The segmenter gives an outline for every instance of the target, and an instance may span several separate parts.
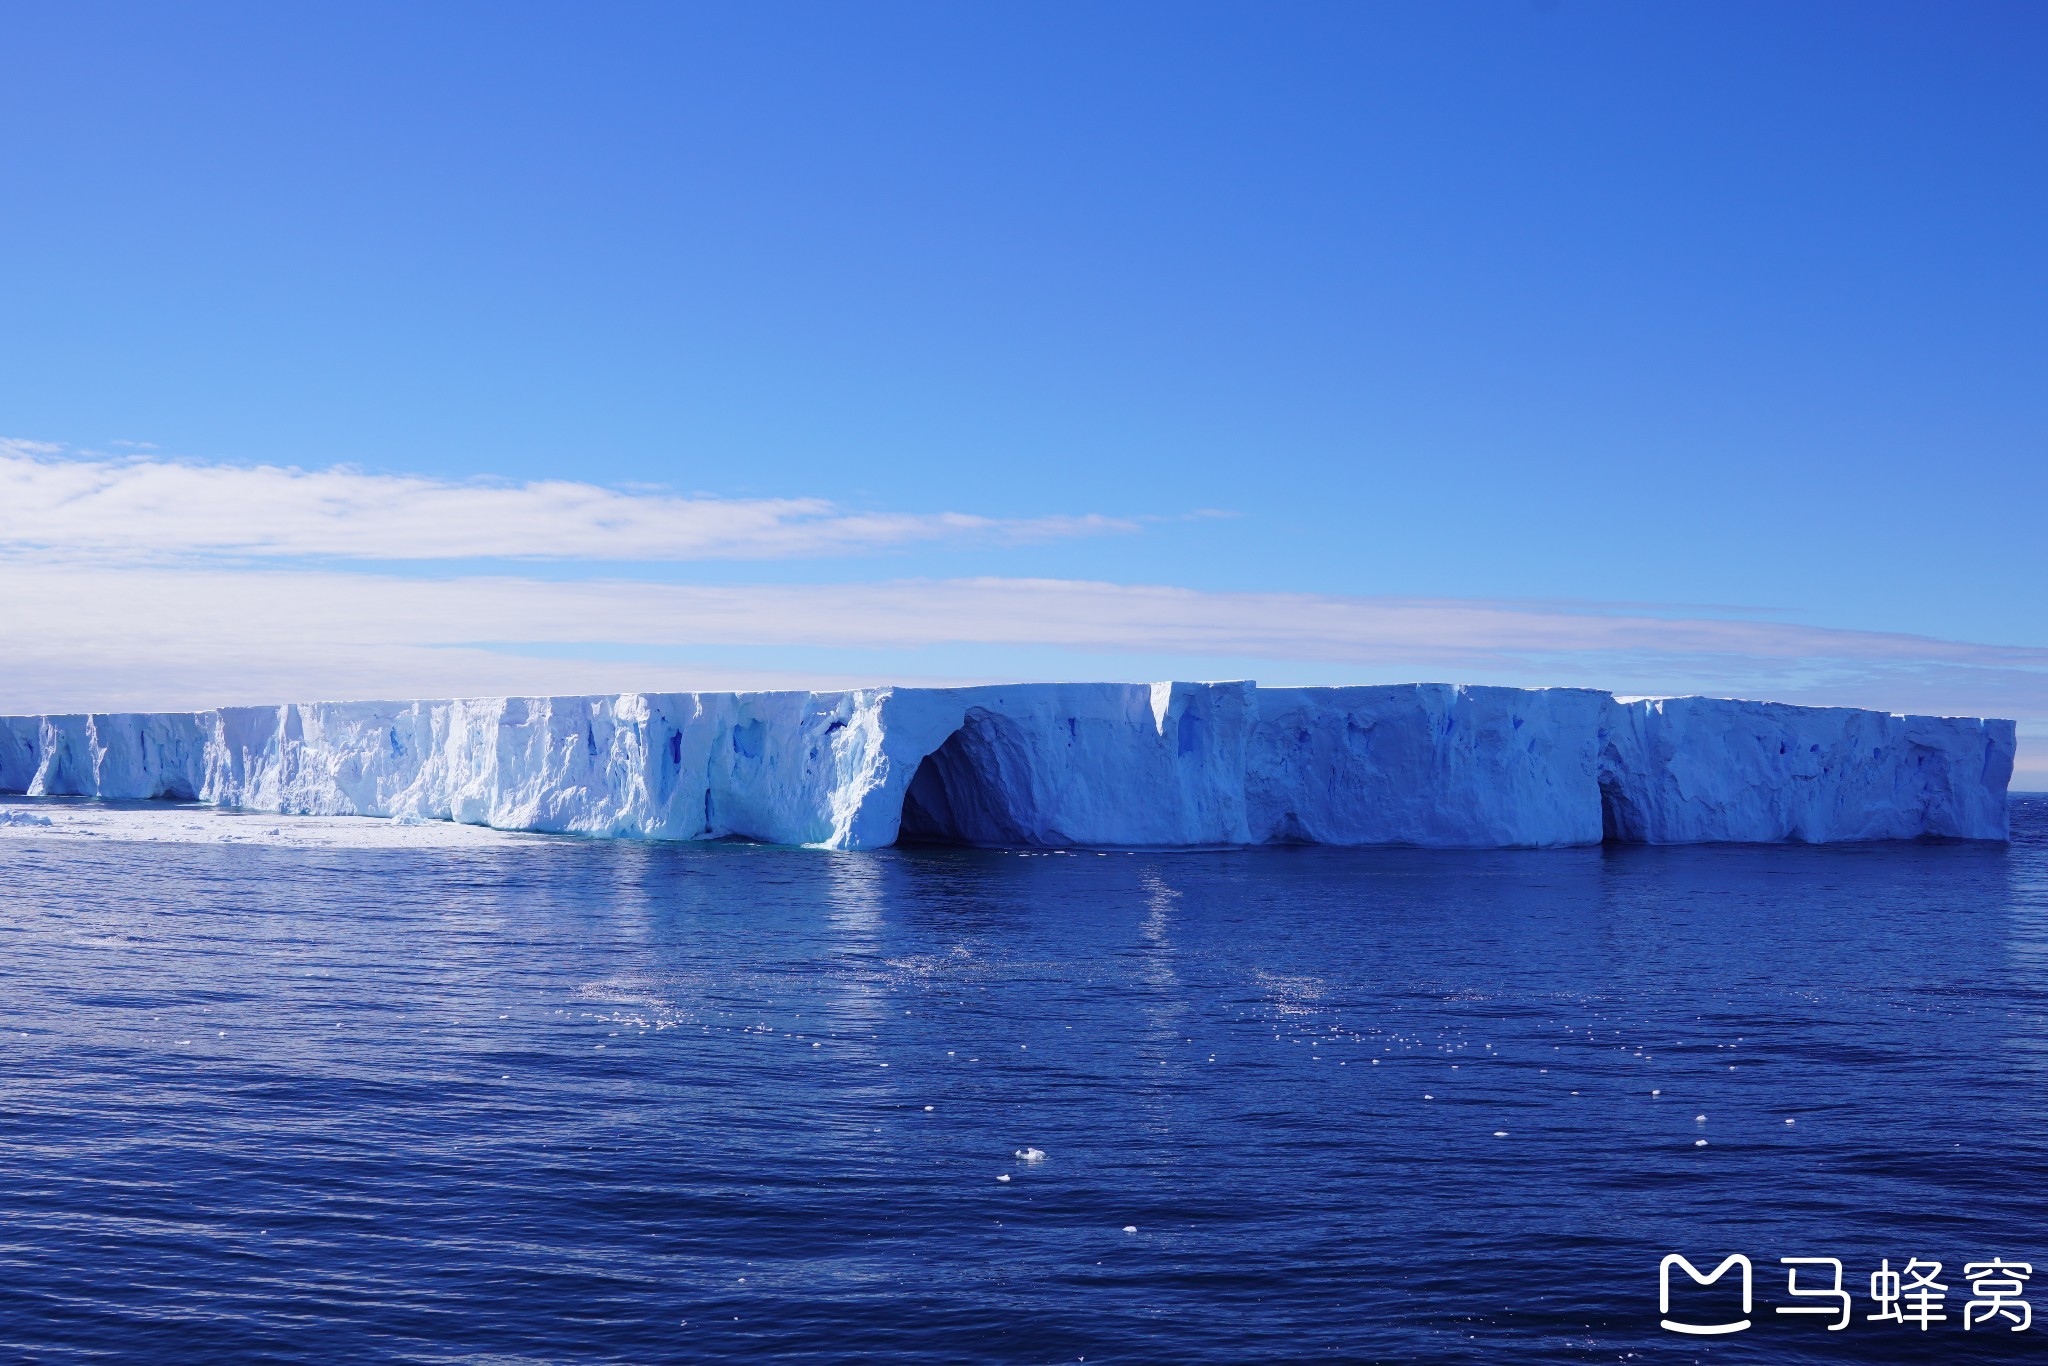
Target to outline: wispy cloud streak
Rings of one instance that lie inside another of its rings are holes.
[[[844,555],[928,542],[1018,543],[1137,529],[1134,521],[1095,515],[1007,519],[952,512],[921,514],[856,511],[819,498],[730,499],[557,480],[523,483],[454,481],[338,468],[320,470],[71,455],[45,443],[0,439],[0,554],[91,561],[302,558],[405,561],[468,559],[679,561],[791,558]]]
[[[74,456],[46,447],[0,441],[0,712],[177,707],[284,699],[855,684],[986,678],[996,659],[1028,660],[1031,676],[1133,677],[1154,672],[1325,682],[1416,680],[1585,685],[1637,693],[1697,692],[2021,719],[2024,733],[2048,741],[2048,649],[1810,626],[1759,613],[1636,605],[1227,592],[1079,580],[982,577],[849,583],[703,585],[629,578],[629,563],[833,555],[956,538],[988,543],[1129,527],[1105,518],[1024,519],[855,513],[822,499],[730,500],[571,483],[469,484],[415,477]],[[612,562],[606,579],[545,577],[540,569],[422,575],[418,563],[462,559]],[[735,657],[780,662],[779,674],[718,663]],[[2022,767],[2041,765],[2033,738],[2023,744]],[[380,561],[409,561],[407,572],[368,572]]]
[[[1698,688],[1916,709],[1985,711],[2048,719],[2048,651],[1764,621],[1693,619],[1526,604],[1201,591],[1078,581],[986,578],[837,585],[711,586],[473,576],[438,580],[281,570],[83,568],[0,563],[0,624],[12,656],[5,693],[54,668],[74,679],[168,672],[235,682],[284,669],[300,682],[291,695],[335,695],[321,670],[342,669],[361,686],[371,662],[392,658],[392,684],[410,694],[398,656],[417,661],[419,651],[488,647],[484,660],[595,649],[802,646],[850,652],[921,651],[930,668],[957,674],[961,647],[1021,646],[1079,654],[1292,662],[1317,666],[1331,679],[1419,676],[1475,681],[1574,682],[1653,692]],[[471,692],[501,690],[489,668],[480,668]],[[614,666],[619,688],[639,686],[628,667]]]

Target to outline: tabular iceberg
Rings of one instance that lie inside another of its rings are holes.
[[[1930,837],[2005,840],[2015,723],[1703,698],[1624,699],[1596,690],[1411,685],[1261,689],[1248,682],[1084,684],[302,704],[180,713],[0,717],[0,792],[191,800],[274,813],[439,818],[506,829],[665,839],[740,838],[850,850],[921,840],[997,846],[1207,847],[1289,843],[1487,848],[1564,846],[1602,842],[1830,841]]]

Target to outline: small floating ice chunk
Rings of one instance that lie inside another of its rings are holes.
[[[1708,1141],[1704,1139],[1699,1139],[1695,1141],[1695,1147],[1701,1147],[1708,1146]]]
[[[1504,1138],[1509,1136],[1509,1132],[1503,1130],[1501,1131],[1494,1131],[1493,1136],[1497,1138]]]
[[[1008,1173],[1000,1174],[995,1179],[1000,1183],[1006,1183],[1010,1182],[1012,1178]]]
[[[1138,1231],[1134,1225],[1125,1225],[1122,1230],[1125,1234],[1134,1234]]]
[[[1014,1155],[1019,1159],[1028,1162],[1038,1162],[1044,1160],[1047,1155],[1043,1150],[1030,1146],[1016,1150]]]
[[[1705,1123],[1707,1118],[1703,1113],[1695,1116],[1695,1123]]]

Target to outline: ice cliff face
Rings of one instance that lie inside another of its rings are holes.
[[[1262,690],[1249,683],[1055,684],[823,693],[674,694],[296,705],[203,712],[0,717],[0,792],[194,800],[276,813],[440,818],[507,829],[685,840],[730,837],[854,850],[916,839],[1005,846],[1212,846],[1287,843],[1524,848],[1601,842],[1826,841],[1938,836],[2004,840],[2015,733],[2012,721],[1919,717],[1700,698],[1624,700],[1599,691],[1417,685]]]

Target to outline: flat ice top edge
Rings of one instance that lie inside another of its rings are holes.
[[[1905,719],[2007,721],[2011,718],[1976,717],[1963,713],[1930,712],[1918,713],[1698,693],[1630,694],[1574,685],[1517,686],[1430,681],[1350,684],[1261,685],[1245,680],[1181,680],[1171,684],[1039,681],[930,685],[880,684],[842,689],[680,690],[635,690],[595,694],[484,694],[425,699],[385,697],[302,699],[286,702],[222,703],[190,710],[136,711],[112,709],[24,713],[0,716],[0,723],[44,718],[61,719],[94,716],[202,716],[228,712],[268,711],[289,708],[405,708],[448,705],[485,706],[516,700],[532,703],[571,704],[662,698],[723,698],[737,701],[778,699],[930,694],[939,696],[1038,689],[1153,688],[1176,686],[1207,688],[1244,688],[1267,694],[1297,693],[1336,694],[1378,689],[1446,689],[1461,693],[1484,691],[1535,694],[1581,694],[1606,698],[1623,705],[1685,701],[1729,702],[1791,711],[1823,713],[1854,712]]]

